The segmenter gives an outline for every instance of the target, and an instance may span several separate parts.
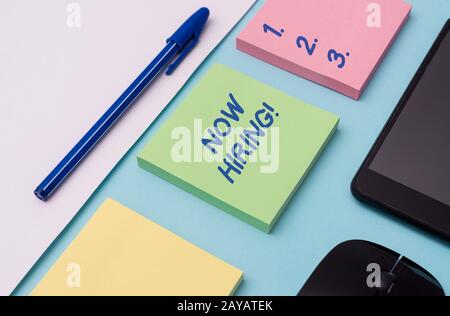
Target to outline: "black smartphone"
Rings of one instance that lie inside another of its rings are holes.
[[[422,64],[352,182],[352,191],[355,197],[394,213],[450,240],[450,19],[449,19]]]

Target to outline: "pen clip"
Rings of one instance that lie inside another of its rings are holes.
[[[189,53],[196,45],[198,42],[198,36],[195,36],[185,47],[180,53],[177,58],[173,63],[168,66],[166,73],[166,75],[171,75],[181,63]]]

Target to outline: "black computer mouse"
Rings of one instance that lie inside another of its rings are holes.
[[[315,270],[299,293],[298,296],[444,296],[445,294],[439,282],[427,271],[412,261],[391,250],[384,247],[367,241],[354,240],[342,243],[333,249],[323,260]]]

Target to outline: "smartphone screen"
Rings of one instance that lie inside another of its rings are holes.
[[[439,48],[384,141],[370,164],[369,169],[440,202],[450,206],[450,32],[447,32]]]

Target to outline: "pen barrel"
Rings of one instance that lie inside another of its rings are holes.
[[[36,189],[34,192],[37,197],[42,200],[47,200],[56,189],[78,165],[115,123],[129,108],[138,97],[153,80],[177,54],[179,52],[179,48],[174,42],[170,42],[159,54],[154,60],[138,77],[119,98],[93,126],[47,177]]]

